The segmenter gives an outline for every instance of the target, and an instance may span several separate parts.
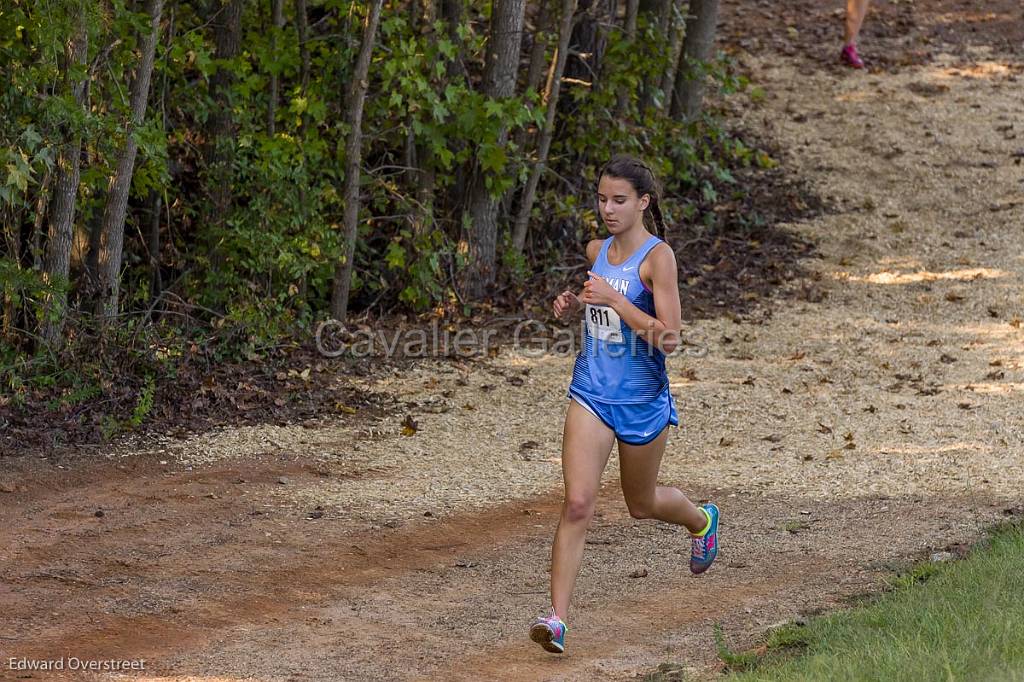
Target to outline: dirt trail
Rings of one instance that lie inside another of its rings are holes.
[[[560,428],[572,358],[504,353],[491,361],[463,366],[430,361],[395,376],[363,380],[362,391],[395,399],[397,408],[371,428],[344,415],[314,425],[243,427],[63,462],[11,459],[0,476],[0,568],[0,679],[266,680],[459,679],[471,680],[627,680],[670,660],[704,676],[716,667],[711,638],[716,622],[733,643],[746,644],[773,623],[826,609],[880,585],[882,576],[921,554],[969,542],[980,527],[1019,511],[1024,480],[1024,425],[1019,408],[1024,382],[1024,204],[1023,65],[976,42],[926,60],[884,72],[852,73],[808,60],[737,52],[737,58],[765,94],[728,101],[745,125],[781,142],[785,158],[835,209],[818,219],[788,227],[818,242],[823,257],[804,264],[814,275],[804,285],[820,303],[771,303],[759,325],[720,319],[696,323],[689,336],[708,344],[709,355],[673,357],[669,369],[684,426],[671,435],[662,478],[723,506],[722,560],[709,574],[695,579],[686,571],[687,539],[672,526],[629,519],[621,502],[613,459],[588,545],[566,657],[546,656],[523,636],[525,623],[546,604],[547,556],[558,509]],[[8,669],[8,658],[54,659],[146,659],[144,675],[31,672]],[[418,421],[415,435],[401,435],[406,413]]]

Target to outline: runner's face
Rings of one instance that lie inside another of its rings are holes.
[[[611,234],[622,233],[638,224],[643,225],[643,212],[649,201],[648,195],[638,196],[636,191],[628,180],[605,175],[601,177],[597,191],[598,206],[602,219]]]

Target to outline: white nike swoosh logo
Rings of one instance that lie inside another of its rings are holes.
[[[643,435],[644,436],[650,435],[651,432],[644,432]]]
[[[629,267],[623,268],[623,271],[629,271],[635,269],[635,266],[631,266]]]

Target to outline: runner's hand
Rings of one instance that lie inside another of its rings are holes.
[[[590,278],[585,282],[583,291],[579,298],[582,303],[586,304],[612,306],[620,301],[624,297],[616,290],[602,277],[592,272],[588,271]]]
[[[567,290],[554,299],[553,308],[556,318],[561,319],[572,316],[582,307],[579,299],[575,294]]]

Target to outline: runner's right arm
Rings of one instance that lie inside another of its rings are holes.
[[[582,304],[579,300],[578,295],[569,290],[564,290],[555,300],[553,304],[553,310],[556,318],[561,319],[574,315],[582,308]],[[588,242],[585,249],[588,262],[588,267],[592,267],[599,253],[604,241],[603,239],[593,239]]]
[[[580,302],[580,296],[567,289],[556,297],[552,307],[555,312],[555,317],[561,318],[570,316],[580,311],[584,304]],[[591,240],[587,245],[587,267],[593,267],[597,258],[597,254],[601,253],[601,245],[604,244],[604,240]]]

